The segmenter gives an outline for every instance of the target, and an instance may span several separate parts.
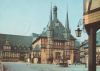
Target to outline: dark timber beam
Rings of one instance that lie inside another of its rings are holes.
[[[96,71],[96,31],[95,27],[90,27],[89,32],[90,33],[89,36],[89,55],[88,58],[89,56],[88,61],[88,71]]]

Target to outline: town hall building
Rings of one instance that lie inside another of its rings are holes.
[[[78,43],[74,37],[72,36],[71,31],[69,27],[69,23],[68,12],[66,14],[66,19],[65,26],[63,26],[63,25],[59,20],[57,16],[57,6],[54,6],[53,9],[53,14],[52,12],[52,8],[51,6],[50,14],[50,18],[49,22],[46,27],[41,34],[37,36],[35,40],[33,40],[32,45],[31,59],[32,63],[39,63],[48,64],[46,63],[52,64],[56,64],[68,62],[70,64],[72,64],[79,60],[78,45]]]

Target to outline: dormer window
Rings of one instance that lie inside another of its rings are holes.
[[[11,50],[11,47],[9,41],[6,40],[6,41],[3,47],[4,50]]]
[[[59,26],[59,22],[57,22],[56,21],[55,26]]]

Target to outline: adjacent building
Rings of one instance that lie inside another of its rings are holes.
[[[88,41],[87,40],[83,42],[80,47],[80,62],[83,63],[88,63],[88,47],[89,49],[88,45]],[[96,44],[96,63],[100,65],[100,32],[97,33]]]
[[[53,9],[53,15],[52,12],[52,8],[51,6],[50,14],[50,18],[49,22],[43,31],[32,43],[31,61],[34,63],[42,63],[46,64],[49,63],[58,64],[64,62],[62,63],[67,62],[70,64],[74,64],[72,63],[77,62],[79,61],[79,54],[78,50],[79,44],[73,36],[72,37],[71,31],[69,27],[68,11],[66,14],[66,19],[65,26],[63,26],[63,25],[59,20],[57,16],[57,6],[54,6]]]
[[[27,36],[13,35],[4,34],[0,34],[0,61],[26,61],[27,57],[28,59],[30,55],[30,51],[32,44],[32,36]]]

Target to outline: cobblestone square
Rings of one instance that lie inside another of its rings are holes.
[[[79,64],[81,65],[70,65],[67,67],[60,67],[59,65],[49,64],[33,64],[18,62],[3,62],[4,65],[6,69],[6,71],[88,71],[88,68],[84,66],[86,65]],[[97,66],[97,70],[95,71],[100,71],[100,66]]]

